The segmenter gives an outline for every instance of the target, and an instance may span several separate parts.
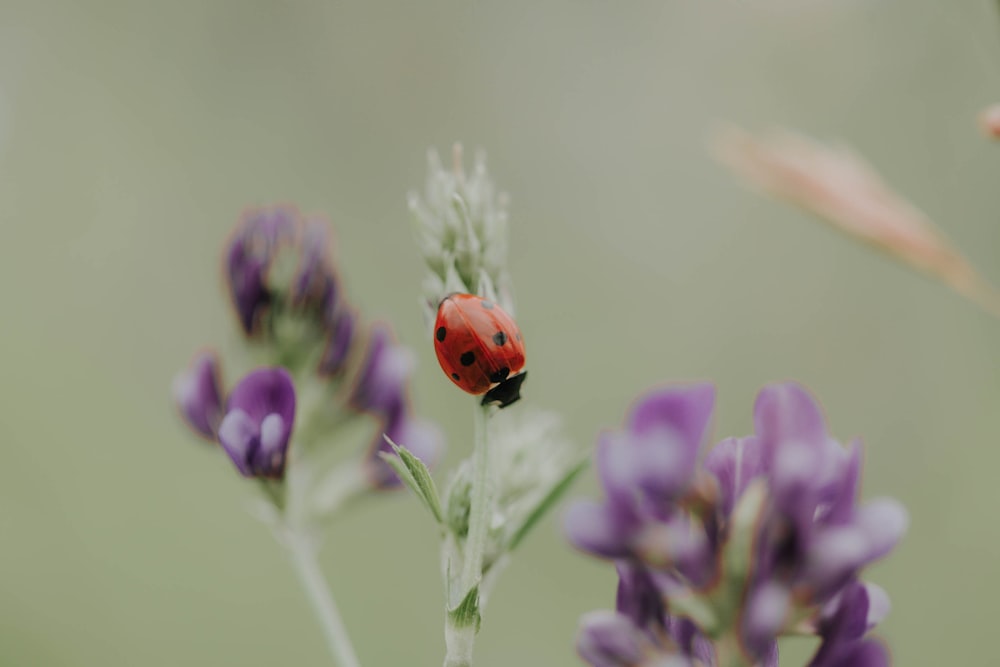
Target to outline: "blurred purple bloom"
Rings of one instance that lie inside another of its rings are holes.
[[[649,642],[627,616],[614,612],[601,610],[588,613],[581,619],[577,639],[577,651],[581,658],[594,667],[631,667],[640,663],[646,650],[645,644]]]
[[[218,427],[222,417],[222,394],[220,377],[221,373],[217,355],[213,351],[201,353],[195,358],[189,368],[176,377],[173,388],[174,398],[183,416],[191,428],[198,434],[207,439],[215,441]]]
[[[889,664],[885,649],[876,641],[863,639],[865,633],[876,625],[888,612],[888,599],[883,590],[875,586],[853,582],[843,588],[823,611],[817,623],[822,642],[808,667],[846,667],[856,665],[860,667],[883,667]]]
[[[898,501],[883,499],[857,505],[862,456],[860,442],[845,448],[828,434],[820,408],[807,392],[796,384],[775,384],[762,389],[754,406],[755,436],[724,439],[707,453],[700,469],[696,462],[711,419],[714,395],[710,385],[656,390],[640,400],[625,422],[625,430],[601,436],[595,455],[598,475],[607,497],[602,502],[580,501],[570,508],[565,519],[568,538],[578,547],[597,556],[616,560],[619,575],[618,612],[648,636],[668,636],[684,655],[697,657],[708,641],[697,627],[671,617],[671,599],[703,597],[718,606],[721,595],[729,594],[735,612],[723,617],[740,619],[741,626],[734,629],[751,658],[763,664],[777,664],[776,638],[787,630],[792,619],[812,619],[824,642],[813,667],[848,665],[846,655],[861,665],[884,665],[884,648],[862,637],[888,610],[888,599],[881,590],[856,583],[861,568],[890,551],[906,531],[907,514]],[[738,510],[750,487],[764,492],[744,504],[748,510]],[[727,549],[750,549],[753,553],[729,558]],[[730,546],[734,531],[743,531],[736,543],[744,546]]]
[[[356,319],[355,313],[347,307],[341,307],[333,317],[318,370],[321,375],[333,377],[338,376],[345,370],[355,337]]]
[[[860,507],[856,505],[861,465],[861,444],[855,441],[846,449],[830,437],[818,406],[804,389],[793,384],[767,386],[759,395],[755,407],[755,422],[767,469],[771,504],[768,519],[761,532],[763,569],[778,572],[799,595],[806,595],[818,602],[823,603],[855,576],[862,567],[888,553],[905,533],[909,521],[905,509],[896,500],[880,499]]]
[[[371,330],[367,351],[349,400],[350,404],[359,411],[371,413],[390,422],[406,411],[406,385],[413,367],[414,361],[412,354],[407,348],[397,345],[392,341],[390,330],[386,325],[376,324]]]
[[[321,217],[305,220],[295,206],[279,205],[254,209],[247,212],[235,229],[226,254],[225,269],[229,291],[244,333],[250,337],[270,336],[272,324],[266,318],[291,313],[305,317],[321,335],[328,333],[335,323],[335,316],[339,308],[339,281],[330,259],[328,225]],[[277,264],[283,268],[276,277],[272,275],[272,268]],[[284,268],[288,262],[294,262],[294,273],[288,272],[292,267]]]
[[[312,218],[303,223],[299,245],[299,265],[290,290],[290,297],[293,304],[300,308],[313,309],[323,314],[331,312],[336,305],[338,282],[329,258],[329,228],[327,222],[320,218]]]
[[[625,432],[606,434],[599,440],[595,456],[598,474],[608,497],[603,503],[581,501],[570,507],[566,521],[568,538],[581,549],[606,558],[634,558],[678,565],[688,577],[701,581],[710,575],[711,556],[704,532],[692,531],[686,517],[676,511],[676,505],[687,491],[694,474],[697,456],[708,430],[714,399],[714,390],[709,384],[688,387],[660,389],[639,401],[627,420]]]
[[[433,468],[443,453],[443,436],[440,430],[431,422],[419,419],[402,411],[383,428],[379,429],[366,458],[366,465],[371,483],[375,488],[386,489],[398,487],[402,484],[397,475],[387,463],[380,458],[379,453],[392,453],[393,450],[386,437],[399,446],[408,450],[429,468]]]
[[[280,479],[284,473],[286,454],[294,424],[296,403],[295,391],[291,376],[284,368],[260,368],[246,375],[236,386],[228,397],[226,413],[219,428],[219,441],[242,475],[249,477]]]
[[[267,285],[267,274],[281,247],[293,241],[300,223],[298,210],[290,206],[275,206],[249,210],[235,229],[226,254],[225,263],[227,282],[240,324],[247,335],[253,335],[259,331],[261,311],[271,304],[274,298]]]

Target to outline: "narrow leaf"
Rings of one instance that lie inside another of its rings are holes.
[[[513,534],[508,542],[507,550],[513,551],[530,531],[558,501],[569,488],[578,475],[589,466],[589,459],[584,459],[571,467],[557,483],[553,485],[549,491],[539,502]]]
[[[480,630],[481,618],[479,607],[479,586],[477,585],[468,591],[465,597],[459,605],[449,610],[448,615],[454,627],[463,628],[470,627],[474,627],[476,634]]]
[[[396,458],[386,453],[382,455],[383,459],[387,460],[400,477],[425,503],[439,524],[444,524],[444,515],[436,486],[427,467],[421,460],[406,449],[396,444],[388,436],[383,436],[393,448]],[[400,473],[396,465],[391,460],[402,465],[406,471],[406,476]]]

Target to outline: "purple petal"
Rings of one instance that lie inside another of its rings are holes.
[[[284,368],[259,368],[246,375],[231,392],[227,402],[227,413],[219,430],[219,440],[242,474],[249,476],[280,478],[283,474],[287,449],[294,425],[296,402],[294,386],[291,377]]]
[[[868,611],[866,621],[866,630],[871,630],[887,616],[891,608],[891,603],[886,591],[876,584],[868,583],[864,583],[868,599]]]
[[[760,667],[779,667],[779,659],[778,644],[775,640],[761,655],[759,662]]]
[[[220,370],[218,359],[214,352],[205,352],[198,355],[187,370],[178,375],[173,384],[174,399],[186,421],[196,433],[212,441],[216,440],[216,433],[222,418],[222,408]]]
[[[849,446],[840,469],[839,478],[832,489],[833,495],[829,506],[822,520],[829,524],[842,524],[849,521],[853,513],[858,494],[862,456],[862,446],[860,440],[853,440]]]
[[[337,280],[331,267],[328,249],[329,241],[328,223],[321,219],[312,219],[306,222],[302,230],[299,248],[301,255],[299,267],[292,283],[290,295],[292,303],[300,307],[314,307],[330,313],[336,305],[337,293]]]
[[[273,412],[264,418],[260,425],[260,445],[254,460],[254,467],[258,470],[282,470],[284,466],[284,454],[288,441],[290,430],[280,415]]]
[[[384,434],[396,444],[408,450],[429,468],[433,468],[440,459],[444,449],[444,438],[440,430],[433,423],[403,414],[386,427]],[[398,487],[401,483],[395,472],[378,456],[378,452],[389,452],[393,451],[380,429],[369,452],[368,463],[369,476],[373,487],[385,489]]]
[[[887,651],[881,643],[875,640],[864,640],[856,643],[843,653],[836,662],[829,663],[829,667],[889,667],[889,656]]]
[[[795,383],[769,385],[760,391],[754,404],[754,415],[755,433],[761,440],[766,449],[785,441],[798,441],[811,444],[826,441],[827,435],[825,419],[818,405],[806,389]]]
[[[774,581],[766,581],[759,585],[750,595],[743,613],[743,637],[747,650],[754,656],[764,655],[780,633],[788,618],[792,601],[790,592],[784,585]]]
[[[260,311],[269,304],[271,297],[265,283],[267,273],[280,245],[294,238],[299,220],[299,213],[294,207],[277,206],[249,210],[236,227],[226,255],[225,266],[229,290],[241,325],[246,335],[253,335],[256,331]]]
[[[687,448],[697,451],[707,435],[714,407],[715,389],[711,384],[699,384],[682,387],[672,387],[653,391],[645,395],[633,409],[627,420],[626,426],[633,434],[641,435],[666,429],[675,434]]]
[[[867,588],[856,581],[850,581],[833,600],[824,607],[818,625],[819,633],[828,641],[845,642],[860,639],[868,629],[868,621],[870,602]]]
[[[415,362],[409,349],[393,344],[388,326],[378,324],[372,328],[366,356],[350,398],[350,403],[357,409],[391,419],[405,407],[406,384]]]
[[[718,480],[721,493],[721,508],[725,517],[730,515],[737,501],[751,481],[765,473],[763,452],[759,440],[754,436],[742,438],[728,438],[715,445],[708,453],[703,465]]]
[[[680,661],[676,659],[667,663],[669,665],[716,665],[716,659],[714,646],[699,630],[697,626],[688,618],[672,617],[668,619],[668,631],[670,636],[680,649],[684,656],[696,659],[692,662],[687,660]]]
[[[680,574],[683,580],[696,588],[708,583],[715,574],[715,558],[711,552],[709,542],[700,523],[685,514],[677,513],[664,521],[646,521],[631,541],[632,550],[644,562],[657,569],[668,567]]]
[[[666,624],[666,612],[664,604],[664,597],[647,570],[642,566],[626,561],[619,561],[616,566],[619,577],[616,599],[616,610],[629,618],[638,628],[664,628]]]
[[[631,536],[618,515],[610,505],[588,500],[578,500],[569,506],[564,519],[564,529],[570,542],[580,549],[604,558],[624,558],[630,554],[630,545],[629,540]]]
[[[597,471],[605,491],[614,502],[623,505],[645,504],[645,510],[663,518],[668,515],[667,506],[685,492],[693,477],[696,461],[697,450],[686,446],[676,432],[665,428],[638,434],[616,432],[604,434],[599,441],[594,455]],[[637,491],[643,492],[641,498]]]
[[[317,371],[322,375],[331,376],[338,376],[345,370],[354,339],[356,316],[354,312],[345,307],[339,309],[331,324],[324,352]]]
[[[259,445],[259,431],[258,426],[251,417],[241,410],[235,410],[228,413],[222,421],[219,430],[219,441],[241,474],[245,476],[254,476],[254,471],[251,459]]]
[[[900,503],[892,499],[879,499],[870,502],[858,510],[851,523],[822,530],[815,537],[809,549],[806,577],[821,595],[852,577],[861,567],[887,554],[895,546],[905,533],[908,525],[908,514]]]
[[[873,617],[884,615],[888,602],[883,592],[872,597],[869,593],[878,587],[869,587],[854,580],[845,585],[842,589],[823,609],[817,623],[817,629],[823,640],[810,664],[811,667],[832,667],[836,665],[854,665],[847,659],[857,651],[863,636],[872,626]]]
[[[237,409],[243,410],[259,425],[269,414],[278,414],[284,422],[286,432],[290,434],[295,416],[296,400],[294,384],[288,371],[281,367],[264,367],[250,372],[234,387],[227,400],[227,411]]]
[[[588,613],[581,619],[576,642],[577,651],[581,658],[594,667],[632,667],[640,662],[643,654],[643,637],[639,631],[626,616],[613,612],[601,610]]]

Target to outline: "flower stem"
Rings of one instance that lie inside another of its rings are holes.
[[[331,655],[336,667],[360,667],[360,662],[353,648],[348,633],[317,560],[317,548],[314,542],[304,535],[298,534],[288,534],[285,543],[297,573],[323,631]]]
[[[490,514],[489,461],[489,452],[487,444],[487,407],[477,405],[474,414],[473,483],[470,502],[469,528],[465,546],[463,567],[461,580],[463,596],[477,584],[481,577]]]
[[[753,667],[753,663],[745,656],[740,647],[738,638],[735,629],[715,639],[714,643],[716,650],[717,664],[721,667]]]
[[[446,612],[445,629],[446,648],[445,667],[471,667],[474,642],[478,627],[478,621],[471,623],[467,621],[459,625],[451,612],[481,582],[485,549],[492,510],[492,503],[489,473],[489,452],[487,430],[487,421],[490,407],[477,405],[474,414],[474,445],[472,461],[473,466],[468,528],[463,551],[463,560],[457,595],[450,595],[449,608]],[[478,613],[478,601],[481,596],[478,592],[476,604]]]

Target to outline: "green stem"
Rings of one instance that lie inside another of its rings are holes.
[[[317,560],[317,548],[314,542],[304,535],[288,532],[285,543],[297,573],[323,631],[329,651],[336,667],[360,667],[360,662],[354,650],[347,631]]]
[[[719,637],[714,641],[717,660],[719,667],[753,667],[753,663],[742,651],[735,629]]]
[[[490,515],[489,454],[487,443],[487,407],[477,405],[474,414],[473,486],[471,491],[469,525],[464,554],[464,560],[461,580],[463,596],[477,584],[481,578]]]
[[[449,601],[450,610],[446,610],[446,621],[445,634],[447,651],[444,663],[444,667],[471,667],[474,642],[479,622],[458,625],[450,612],[481,582],[484,557],[492,508],[492,503],[489,473],[489,454],[487,425],[490,407],[477,405],[474,414],[474,446],[472,462],[472,485],[470,503],[469,526],[463,550],[463,561],[457,596],[451,594]],[[479,596],[477,592],[477,608]]]

